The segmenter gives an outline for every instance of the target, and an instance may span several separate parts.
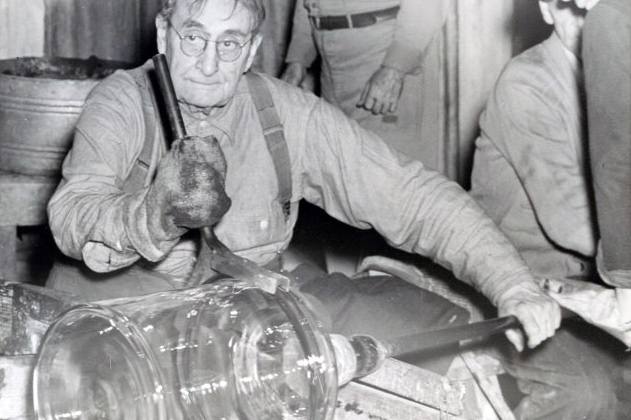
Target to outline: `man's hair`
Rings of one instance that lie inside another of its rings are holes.
[[[253,35],[257,35],[259,32],[265,16],[265,10],[260,0],[234,0],[233,11],[234,12],[239,4],[240,4],[251,12],[254,20]],[[167,22],[169,22],[173,14],[176,2],[186,2],[190,13],[194,13],[202,9],[208,1],[214,1],[212,0],[164,0],[164,5],[158,14]]]

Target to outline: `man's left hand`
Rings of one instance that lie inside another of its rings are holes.
[[[372,76],[368,82],[361,95],[357,106],[372,112],[374,115],[392,113],[396,111],[401,94],[403,85],[404,73],[396,69],[384,67],[380,67]]]
[[[549,337],[553,336],[561,321],[561,311],[559,305],[542,290],[535,282],[519,284],[502,293],[498,303],[498,310],[499,316],[513,315],[518,318],[528,339],[527,343],[529,348],[534,348]],[[518,351],[523,351],[525,338],[519,329],[513,329],[506,332],[507,338],[511,341]]]

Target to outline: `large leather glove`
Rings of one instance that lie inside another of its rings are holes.
[[[537,284],[533,281],[520,283],[513,286],[499,295],[497,302],[499,316],[514,315],[518,318],[528,339],[528,347],[532,349],[554,334],[561,321],[561,313],[559,305]],[[505,332],[506,336],[513,344],[520,353],[524,347],[524,337],[519,329],[512,329]]]
[[[179,237],[188,229],[195,229],[215,225],[230,206],[231,202],[225,191],[226,161],[217,141],[214,137],[188,137],[174,142],[169,153],[160,162],[155,179],[146,198],[147,208],[148,227],[155,230],[163,240],[170,240]]]

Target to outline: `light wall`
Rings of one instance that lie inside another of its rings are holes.
[[[44,52],[44,38],[45,0],[0,0],[0,59],[16,57],[17,56],[41,56]]]
[[[540,19],[536,0],[456,0],[442,37],[429,49],[424,78],[425,93],[422,131],[418,136],[420,142],[406,146],[407,153],[440,170],[467,187],[474,141],[478,133],[478,121],[494,83],[505,64],[513,55],[541,40],[548,32]],[[59,55],[86,58],[92,54],[101,58],[141,63],[155,53],[155,36],[154,17],[161,0],[0,0],[0,59],[21,56]],[[263,48],[267,54],[260,57],[256,68],[277,76],[283,61],[269,55],[277,55],[280,47],[285,48],[278,39],[269,39]],[[274,28],[267,28],[267,32],[278,38],[288,33],[288,28],[272,20]],[[292,8],[294,0],[266,0],[276,7]],[[275,18],[289,19],[292,14],[276,11]]]

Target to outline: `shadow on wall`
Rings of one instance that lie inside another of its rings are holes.
[[[262,0],[266,11],[266,18],[261,29],[263,40],[252,66],[253,71],[262,72],[277,77],[279,77],[283,69],[284,61],[291,37],[292,23],[296,0]]]
[[[539,43],[545,39],[550,35],[552,28],[543,21],[539,7],[538,2],[529,0],[519,0],[515,2],[515,28],[513,42],[513,55],[517,55],[529,48]]]
[[[546,39],[552,33],[552,27],[544,22],[537,1],[529,0],[514,0],[514,9],[511,9],[512,17],[506,20],[504,29],[506,34],[510,34],[510,53],[512,57],[516,56]],[[472,131],[467,131],[463,139],[470,142],[471,147],[463,147],[462,152],[461,169],[462,175],[459,181],[465,189],[469,189],[475,149],[474,144],[475,140],[479,134],[479,119],[483,110],[486,106],[487,96],[480,96],[478,102],[470,103],[476,117],[461,122],[466,127],[470,127]],[[487,95],[493,88],[495,81],[489,78],[484,80],[486,88],[484,91]],[[508,53],[502,59],[509,60]]]
[[[76,0],[71,2],[58,0],[46,0],[45,35],[45,54],[51,56],[87,58],[93,55],[103,59],[123,61],[138,65],[156,53],[156,40],[155,17],[163,0],[110,0],[106,1]]]
[[[93,55],[100,58],[127,62],[138,65],[157,53],[156,41],[155,17],[164,0],[110,0],[106,1],[76,0],[71,2],[59,0],[46,0],[45,45],[45,53],[49,56],[87,58]],[[264,39],[253,65],[254,70],[276,76],[280,76],[291,33],[291,26],[296,0],[263,0],[267,16],[261,29]]]

